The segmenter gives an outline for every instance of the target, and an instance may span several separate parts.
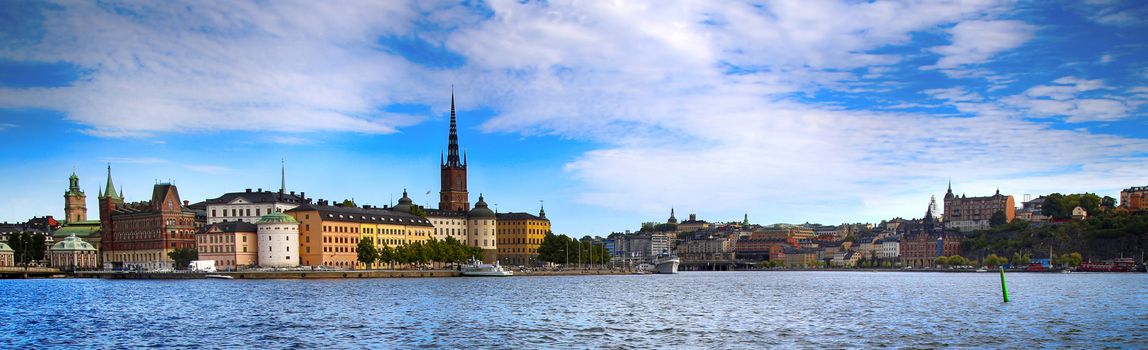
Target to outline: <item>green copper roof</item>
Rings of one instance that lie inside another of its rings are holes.
[[[298,221],[293,217],[289,215],[279,212],[273,212],[275,213],[270,213],[261,217],[257,224],[283,224],[298,223]]]
[[[69,223],[65,226],[53,232],[53,237],[66,237],[74,235],[78,237],[85,238],[89,237],[94,233],[100,230],[100,221],[81,221],[74,223]]]
[[[0,243],[0,252],[13,252],[14,250],[6,244],[4,243]]]
[[[69,236],[63,240],[54,244],[50,249],[52,251],[96,251],[96,248],[90,244],[75,236]]]
[[[111,174],[110,163],[107,168],[108,173],[106,186],[105,191],[103,195],[105,197],[116,198],[120,198],[120,195],[117,194],[114,187]]]

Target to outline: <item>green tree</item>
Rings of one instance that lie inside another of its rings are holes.
[[[412,205],[410,208],[410,214],[425,218],[426,218],[426,214],[425,210],[422,206],[416,205]]]
[[[1108,196],[1106,196],[1102,198],[1100,206],[1108,210],[1111,210],[1116,208],[1117,202],[1115,198]]]
[[[1082,260],[1082,255],[1076,251],[1072,253],[1067,253],[1060,255],[1057,259],[1057,265],[1063,265],[1073,267],[1079,266]]]
[[[994,267],[1003,265],[1007,263],[1007,259],[1006,259],[995,254],[991,254],[984,259],[984,264],[987,266]]]
[[[670,223],[662,223],[664,224],[659,224],[654,227],[653,230],[657,232],[670,232],[677,231],[677,229],[678,225]]]
[[[374,244],[373,238],[368,237],[359,240],[357,247],[357,261],[364,264],[368,270],[369,269],[373,268],[374,263],[379,259],[379,253]]]
[[[1067,219],[1071,217],[1071,211],[1075,206],[1074,202],[1070,204],[1067,197],[1059,193],[1054,193],[1045,197],[1045,200],[1042,206],[1042,214],[1057,219]]]
[[[950,265],[949,258],[946,256],[941,256],[936,258],[936,265],[944,266],[948,266]]]
[[[1020,252],[1015,252],[1010,262],[1013,267],[1022,266],[1026,266],[1028,263],[1028,261],[1024,259]]]
[[[1008,223],[1007,214],[1002,210],[998,210],[991,216],[989,222],[991,227],[996,227],[1004,225]]]
[[[389,246],[384,244],[383,246],[378,249],[377,256],[379,263],[385,263],[393,269],[393,263],[396,258],[396,250]]]
[[[182,270],[187,268],[191,261],[198,260],[198,253],[196,249],[190,248],[178,248],[166,254],[174,261],[176,269]]]

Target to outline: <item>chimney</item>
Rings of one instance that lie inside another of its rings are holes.
[[[184,207],[189,206],[189,202],[188,200],[184,200],[183,203],[183,205],[186,206]]]
[[[252,189],[248,188],[246,189],[245,190],[246,193],[251,193],[252,191]]]
[[[295,195],[295,191],[290,191],[291,196],[292,195]]]
[[[257,191],[258,192],[263,192],[262,188],[258,188]]]

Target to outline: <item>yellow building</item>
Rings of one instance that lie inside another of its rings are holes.
[[[285,212],[299,221],[301,262],[302,266],[323,266],[339,268],[367,268],[357,261],[357,245],[361,239],[372,239],[378,248],[384,245],[395,247],[410,243],[430,240],[433,227],[429,220],[418,216],[386,209],[367,207],[345,207],[329,205],[328,202],[320,200],[318,204],[305,204]]]
[[[497,248],[499,258],[503,264],[533,266],[540,263],[537,259],[538,249],[546,235],[551,230],[550,221],[546,218],[544,208],[537,216],[527,213],[503,213],[497,214]]]

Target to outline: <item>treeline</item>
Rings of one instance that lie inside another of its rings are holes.
[[[544,238],[538,250],[538,260],[558,264],[604,264],[610,261],[610,257],[609,253],[603,245],[594,245],[588,240],[579,240],[563,235],[555,235],[549,232]]]
[[[448,237],[442,241],[432,238],[425,242],[415,242],[394,247],[386,245],[378,247],[369,239],[360,239],[357,249],[357,260],[371,268],[385,264],[392,268],[397,265],[431,264],[440,263],[452,263],[461,264],[473,259],[481,261],[483,257],[482,249],[478,247],[471,247],[452,237]]]
[[[7,244],[13,249],[14,257],[15,264],[22,264],[34,261],[45,260],[45,248],[46,236],[42,234],[35,233],[24,231],[26,232],[14,233],[10,235]]]
[[[1104,206],[1105,199],[1088,199],[1084,196],[1072,195],[1077,197],[1075,206],[1066,195],[1063,202],[1059,199],[1054,199],[1055,193],[1045,202],[1045,208],[1055,218],[1065,213],[1060,209],[1071,204],[1073,209],[1077,206],[1091,205],[1094,200],[1098,203],[1095,211],[1090,211],[1090,216],[1083,220],[1037,224],[1019,220],[968,234],[961,243],[961,255],[983,259],[991,254],[1005,257],[1018,255],[1063,260],[1062,264],[1069,264],[1072,260],[1097,261],[1121,257],[1142,258],[1148,249],[1148,213],[1130,213],[1121,209],[1112,209]],[[1061,255],[1078,252],[1078,259]],[[1049,209],[1049,200],[1055,203],[1053,209]],[[1053,256],[1048,256],[1051,249]]]

